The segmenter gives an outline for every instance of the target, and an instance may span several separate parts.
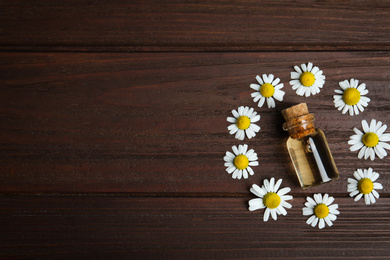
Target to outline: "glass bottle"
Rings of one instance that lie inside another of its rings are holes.
[[[287,148],[294,166],[299,182],[302,188],[306,188],[323,183],[325,183],[339,178],[339,174],[331,153],[325,136],[322,130],[314,127],[314,114],[309,114],[306,103],[302,103],[284,110],[283,109],[282,113],[286,121],[283,125],[283,129],[289,133],[289,138],[287,141]]]

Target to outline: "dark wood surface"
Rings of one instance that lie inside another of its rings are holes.
[[[363,119],[377,119],[390,126],[390,2],[382,1],[260,1],[132,1],[38,1],[0,1],[0,258],[67,259],[73,258],[110,259],[254,259],[266,258],[337,259],[386,259],[390,257],[390,195],[389,157],[373,161],[359,160],[356,153],[349,151],[348,138]],[[316,116],[316,125],[324,130],[340,173],[340,180],[306,190],[299,188],[285,145],[288,135],[282,129],[281,109],[305,101]],[[249,212],[247,203],[253,196],[249,191],[250,186],[271,177],[283,178],[283,186],[291,187],[294,198],[287,216],[263,223],[261,211]],[[366,83],[371,101],[364,113],[353,117],[341,114],[333,105],[333,90],[338,88],[338,81],[355,77]],[[334,196],[342,213],[332,227],[319,230],[305,224],[302,208],[306,197],[319,192]],[[347,194],[347,180],[357,168],[371,167],[381,174],[380,181],[384,187],[376,204],[367,206],[361,201],[355,202]],[[293,66],[310,61],[319,66],[326,76],[326,83],[320,94],[306,98],[296,95],[288,83]],[[253,147],[259,155],[259,167],[255,167],[255,175],[246,180],[234,180],[225,171],[223,156],[234,145],[245,143]],[[255,107],[261,116],[261,130],[255,138],[241,142],[228,134],[226,118],[232,109],[242,105]],[[250,95],[255,76],[263,73],[276,75],[284,83],[285,99],[273,109],[257,108]]]

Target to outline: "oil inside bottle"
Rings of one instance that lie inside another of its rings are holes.
[[[328,145],[324,134],[321,129],[316,128],[314,132],[308,135],[298,139],[289,138],[287,142],[287,147],[301,187],[306,188],[333,180],[334,179],[338,179],[339,174]]]

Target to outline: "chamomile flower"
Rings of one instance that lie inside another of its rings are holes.
[[[375,181],[379,178],[379,174],[376,172],[374,172],[372,168],[368,168],[363,170],[358,168],[353,174],[356,179],[348,178],[348,182],[347,191],[350,192],[349,196],[353,197],[356,196],[354,200],[357,201],[361,199],[364,195],[365,204],[367,205],[375,203],[379,196],[379,195],[376,189],[383,189],[383,186],[379,183]]]
[[[238,111],[232,110],[233,117],[227,117],[227,121],[234,124],[229,125],[228,128],[231,134],[235,134],[235,138],[239,140],[244,140],[245,134],[250,139],[255,136],[258,131],[259,133],[260,127],[254,123],[260,121],[260,115],[257,115],[253,108],[250,108],[246,106],[239,106]]]
[[[230,174],[232,173],[232,179],[240,179],[242,178],[247,179],[248,175],[254,175],[254,170],[249,166],[258,166],[258,159],[257,155],[253,149],[248,150],[248,145],[244,144],[245,145],[239,145],[238,147],[234,146],[232,147],[233,153],[228,151],[227,150],[226,154],[224,158],[225,163],[225,167],[227,167],[226,171]]]
[[[341,213],[338,210],[338,204],[331,204],[334,202],[334,198],[325,193],[322,197],[322,194],[318,193],[319,194],[314,194],[314,199],[310,197],[307,197],[307,201],[305,204],[306,207],[303,207],[303,216],[310,216],[306,222],[310,226],[314,227],[318,224],[319,229],[325,228],[325,222],[329,226],[333,225],[332,221],[334,221],[337,219],[337,215]]]
[[[292,89],[295,90],[297,94],[301,96],[305,95],[307,97],[311,95],[314,95],[320,92],[320,88],[322,88],[325,82],[325,77],[322,70],[321,70],[316,66],[313,67],[313,63],[309,62],[308,64],[301,64],[301,68],[297,66],[294,66],[295,71],[291,73],[291,79],[290,84],[292,85]]]
[[[376,122],[376,119],[372,119],[369,126],[366,120],[362,121],[363,132],[362,132],[356,128],[354,128],[355,135],[351,136],[348,142],[351,146],[349,150],[354,151],[360,150],[358,154],[358,158],[361,159],[361,158],[375,160],[375,155],[382,159],[387,155],[386,149],[390,150],[390,145],[385,141],[390,141],[390,134],[384,132],[388,127],[380,121]]]
[[[364,96],[368,93],[365,82],[359,85],[359,80],[351,78],[349,82],[346,80],[339,82],[339,86],[341,87],[341,90],[339,89],[334,90],[337,94],[333,96],[334,98],[334,102],[335,106],[338,110],[342,110],[343,115],[348,111],[350,116],[357,115],[359,114],[359,111],[362,112],[364,111],[364,107],[367,107],[370,100],[369,98]]]
[[[268,108],[275,108],[275,103],[274,99],[279,101],[283,101],[283,97],[285,92],[281,90],[283,87],[283,83],[279,84],[280,80],[279,78],[274,79],[274,75],[272,74],[267,75],[263,73],[262,77],[257,75],[256,78],[259,84],[251,84],[250,87],[256,91],[251,94],[254,102],[259,101],[258,106],[261,108],[266,100]]]
[[[290,208],[293,206],[286,201],[294,198],[290,195],[286,195],[291,189],[287,187],[278,190],[282,182],[282,179],[279,179],[275,184],[275,179],[271,178],[269,182],[266,178],[263,182],[262,188],[255,184],[253,184],[250,190],[253,194],[260,198],[251,199],[249,202],[249,210],[252,211],[265,208],[263,219],[265,222],[268,221],[270,214],[274,220],[277,220],[277,215],[287,215],[285,208]]]

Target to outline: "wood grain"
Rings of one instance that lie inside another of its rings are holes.
[[[182,0],[168,1],[153,0],[124,2],[108,0],[96,1],[74,1],[45,0],[33,1],[20,0],[16,1],[0,1],[0,50],[45,51],[51,50],[58,51],[210,51],[238,51],[343,50],[390,50],[388,38],[390,31],[389,1],[336,1],[332,0],[311,2],[306,0],[292,1],[256,1],[250,0],[228,1],[222,0],[214,1],[186,1]]]
[[[0,114],[2,123],[0,127],[0,191],[4,193],[57,193],[112,192],[159,194],[166,193],[187,194],[246,194],[249,186],[272,176],[285,179],[283,184],[294,188],[294,194],[303,192],[298,186],[285,145],[288,136],[281,128],[283,121],[280,111],[287,106],[301,102],[307,102],[310,110],[317,116],[316,124],[325,131],[341,177],[339,181],[311,189],[307,192],[328,192],[346,195],[346,180],[358,168],[372,167],[382,175],[381,180],[385,187],[390,183],[390,177],[386,174],[390,157],[374,161],[358,160],[357,154],[349,151],[348,141],[354,127],[361,128],[361,119],[377,119],[389,124],[390,80],[388,73],[390,66],[390,52],[316,52],[290,53],[270,52],[266,53],[21,53],[0,53],[1,65]],[[255,138],[241,142],[228,134],[226,118],[231,110],[243,105],[256,107],[250,96],[250,84],[255,82],[255,75],[272,72],[284,82],[286,94],[284,102],[278,103],[276,109],[256,108],[262,117],[259,123],[262,129]],[[364,113],[354,117],[343,115],[334,108],[332,96],[340,81],[351,77],[359,79],[367,84],[371,101]],[[297,96],[289,84],[289,75],[293,65],[311,61],[322,68],[326,77],[326,85],[320,94],[308,98]],[[256,174],[247,180],[233,180],[225,171],[222,157],[232,146],[246,143],[259,154],[260,167],[255,168]]]
[[[357,154],[349,151],[348,138],[363,119],[376,119],[390,125],[390,1],[314,1],[192,0],[92,1],[26,0],[0,1],[0,259],[342,259],[390,259],[389,180],[388,168],[390,157],[373,161],[358,160]],[[280,111],[288,106],[305,101],[316,116],[316,125],[324,130],[340,173],[340,180],[307,190],[299,188],[285,145],[287,134],[280,128],[283,121]],[[276,74],[285,85],[285,100],[274,109],[255,108],[261,115],[261,130],[255,138],[241,142],[228,134],[226,118],[234,108],[243,105],[256,107],[251,98],[249,85],[255,82],[255,75]],[[287,216],[263,223],[263,211],[248,212],[248,201],[254,197],[249,191],[250,186],[271,177],[283,178],[283,186],[289,186],[294,199]],[[353,117],[341,114],[333,105],[333,90],[339,87],[337,82],[354,77],[367,84],[371,101],[364,113]],[[332,227],[321,230],[308,226],[301,210],[306,197],[318,192],[332,194],[342,213]],[[372,168],[381,174],[379,181],[384,187],[376,204],[365,206],[363,201],[355,202],[347,194],[347,180],[356,168]],[[319,95],[307,98],[297,96],[288,84],[292,67],[309,61],[320,67],[326,76],[326,85]],[[224,171],[223,156],[234,145],[245,143],[259,154],[260,165],[248,180],[234,180]]]
[[[231,198],[137,198],[101,195],[88,197],[82,196],[29,196],[2,196],[0,202],[0,224],[1,228],[0,245],[0,258],[38,258],[42,259],[83,257],[90,259],[124,258],[139,259],[261,259],[266,258],[291,259],[292,255],[300,259],[359,259],[363,258],[384,259],[390,255],[390,225],[388,219],[390,198],[380,198],[375,205],[365,206],[363,202],[353,202],[352,198],[336,198],[335,203],[339,204],[340,214],[333,226],[320,230],[305,224],[306,218],[302,214],[303,198],[294,198],[292,202],[293,208],[289,210],[287,216],[281,217],[276,221],[262,222],[262,211],[248,212],[246,203],[253,197]]]

